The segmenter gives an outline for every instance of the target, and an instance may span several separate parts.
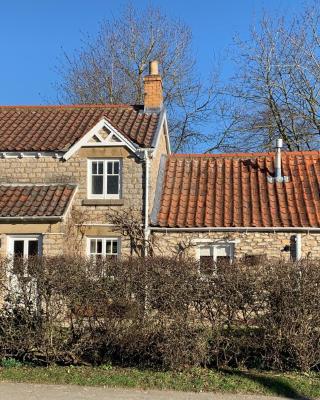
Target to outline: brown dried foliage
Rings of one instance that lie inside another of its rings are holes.
[[[302,262],[298,264],[280,262],[274,263],[265,261],[259,265],[248,265],[244,262],[222,265],[212,274],[204,276],[199,273],[198,265],[194,260],[156,258],[146,259],[136,258],[120,261],[101,261],[94,263],[87,259],[58,257],[16,261],[14,265],[6,260],[1,261],[1,291],[3,295],[3,302],[0,313],[0,357],[12,357],[41,364],[57,363],[62,364],[99,364],[109,362],[129,365],[170,368],[202,365],[221,368],[225,366],[307,370],[319,368],[320,364],[320,271],[317,262]]]

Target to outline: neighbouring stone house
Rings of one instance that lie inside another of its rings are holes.
[[[261,256],[296,258],[311,256],[316,258],[320,250],[320,155],[319,151],[263,153],[206,155],[190,154],[171,154],[166,112],[162,102],[162,82],[156,62],[151,62],[149,75],[144,78],[145,92],[144,105],[1,106],[0,114],[0,256],[41,254],[48,255],[70,254],[97,255],[116,257],[131,254],[132,244],[106,216],[112,210],[119,214],[126,210],[135,210],[144,229],[145,239],[152,239],[154,253],[162,255],[193,255],[206,264],[244,256],[251,260]]]

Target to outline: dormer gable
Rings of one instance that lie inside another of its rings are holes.
[[[82,147],[102,147],[123,146],[127,148],[133,152],[135,152],[140,148],[135,143],[127,138],[120,132],[105,118],[103,118],[88,132],[78,141],[64,154],[63,158],[67,160]]]

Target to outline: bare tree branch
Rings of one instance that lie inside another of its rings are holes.
[[[235,149],[268,149],[273,146],[274,138],[281,137],[289,150],[297,150],[318,148],[320,144],[320,43],[319,28],[320,14],[319,7],[306,8],[301,14],[294,16],[290,19],[282,17],[275,19],[265,15],[257,26],[251,30],[250,41],[236,40],[237,49],[235,57],[237,73],[232,77],[231,82],[221,89],[219,102],[229,103],[229,112],[220,116],[228,128],[228,143],[234,139]],[[211,146],[207,151],[213,151]]]
[[[196,143],[200,140],[208,140],[207,136],[201,133],[202,126],[209,121],[215,101],[215,94],[213,85],[200,78],[192,48],[192,34],[190,28],[181,22],[168,17],[157,8],[150,6],[143,11],[136,9],[131,5],[127,5],[118,19],[104,21],[101,25],[97,38],[85,37],[83,47],[71,55],[65,53],[57,70],[61,81],[56,85],[60,101],[74,103],[117,103],[142,104],[144,92],[143,87],[143,78],[147,71],[149,61],[155,59],[159,60],[164,87],[164,99],[169,115],[170,131],[172,143],[174,150],[181,150]],[[209,139],[216,142],[216,133]]]

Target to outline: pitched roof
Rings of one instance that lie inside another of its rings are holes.
[[[118,131],[141,147],[151,147],[152,140],[157,128],[159,113],[144,113],[141,106],[133,106],[121,105],[81,105],[59,106],[0,106],[0,151],[66,151],[76,142],[80,139],[103,118],[107,119]]]
[[[274,176],[274,153],[227,154],[217,155],[181,155],[175,154],[168,157],[165,170],[162,192],[156,220],[153,225],[164,227],[313,227],[320,227],[320,152],[316,151],[304,152],[282,152],[282,163],[283,175],[290,177],[288,182],[270,182],[269,176]]]
[[[54,217],[61,218],[64,214],[71,200],[76,187],[75,185],[66,184],[44,185],[2,185],[0,187],[0,218],[14,218],[18,219],[22,217],[27,218],[33,218],[37,217],[41,218],[46,217]]]

